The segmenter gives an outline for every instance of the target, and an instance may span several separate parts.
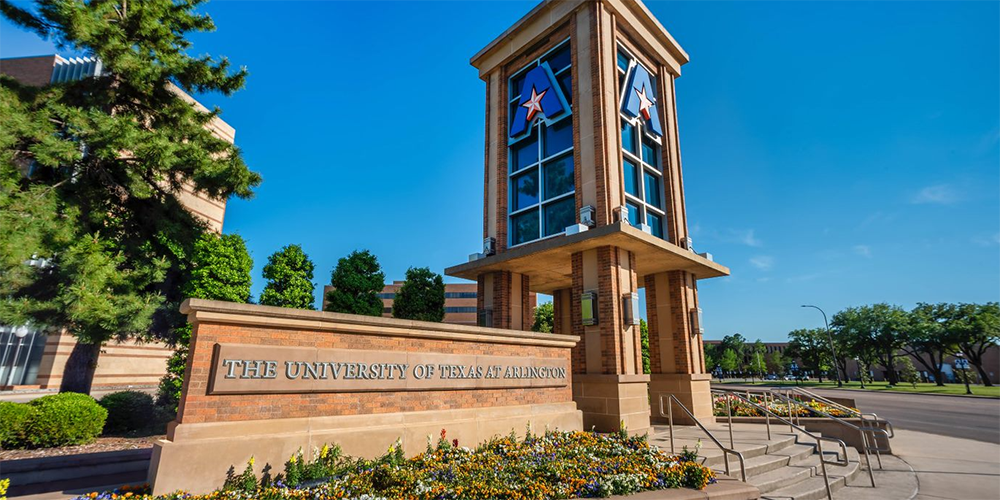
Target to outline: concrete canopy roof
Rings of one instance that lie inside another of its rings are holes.
[[[530,276],[530,291],[549,294],[558,289],[572,288],[572,254],[602,246],[615,246],[635,253],[635,266],[641,288],[644,275],[676,270],[684,270],[692,273],[698,279],[726,276],[730,273],[728,268],[713,261],[642,231],[624,222],[618,222],[579,233],[554,237],[516,247],[495,255],[447,268],[444,274],[475,281],[480,273],[498,271],[510,271]]]

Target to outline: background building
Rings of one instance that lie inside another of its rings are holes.
[[[0,325],[0,390],[21,389],[56,389],[60,387],[66,362],[77,343],[75,337],[69,332],[48,333]],[[141,343],[131,342],[109,342],[102,348],[93,382],[93,388],[155,386],[166,372],[166,363],[173,350],[161,343]],[[104,74],[101,60],[93,58],[65,58],[58,55],[40,56],[0,59],[0,73],[13,78],[22,84],[38,86],[73,81]],[[211,199],[195,193],[186,187],[174,194],[185,208],[206,222],[211,231],[221,234],[226,208],[226,200]],[[215,136],[232,143],[235,137],[235,128],[216,117],[207,125]],[[209,110],[178,88],[171,87],[182,99],[204,112]]]
[[[478,321],[477,316],[477,283],[445,283],[445,316],[443,322],[447,323],[469,325],[476,325]],[[396,293],[405,282],[394,280],[392,284],[386,284],[379,296],[384,305],[382,317],[392,317],[392,307]],[[325,285],[323,293],[324,300],[323,304],[325,310],[327,293],[332,290],[332,285]],[[536,295],[532,293],[529,300],[532,313],[536,305]]]

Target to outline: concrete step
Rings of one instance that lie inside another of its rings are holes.
[[[734,446],[736,450],[743,454],[746,460],[783,450],[796,444],[796,437],[792,435],[774,435],[772,440],[760,439],[749,439],[736,437]],[[699,455],[704,465],[711,467],[722,467],[724,463],[723,451],[707,438],[702,440]],[[674,448],[677,453],[681,453],[685,446],[692,450],[698,448],[697,440],[686,440],[676,439]],[[664,450],[670,450],[669,442],[664,443],[652,442]],[[723,446],[729,447],[728,436],[724,441],[720,436],[716,435],[722,442]],[[729,456],[731,462],[738,460],[734,455]]]
[[[41,493],[71,488],[84,488],[91,485],[96,486],[115,483],[144,482],[146,477],[152,452],[151,448],[106,452],[2,461],[0,465],[4,478],[11,478],[11,485],[8,493],[10,497]]]
[[[827,497],[825,482],[821,472],[818,455],[813,455],[790,466],[776,470],[768,476],[762,475],[749,481],[762,490],[761,500],[820,500]],[[835,492],[845,487],[847,483],[863,473],[859,456],[855,448],[848,448],[848,465],[842,466],[827,464],[826,467],[831,491]]]
[[[808,445],[798,444],[793,445],[776,451],[770,451],[766,454],[750,458],[745,460],[745,464],[748,480],[756,476],[783,468],[793,463],[803,460],[812,455],[815,451],[814,447]],[[730,464],[732,475],[738,476],[738,464],[736,459],[731,457]]]

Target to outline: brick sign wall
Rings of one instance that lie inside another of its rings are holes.
[[[570,350],[578,339],[571,336],[411,321],[190,299],[183,307],[194,327],[178,418],[155,449],[150,474],[156,493],[182,488],[194,492],[218,488],[230,465],[240,469],[252,454],[261,469],[268,465],[279,471],[289,455],[300,447],[306,452],[325,443],[339,443],[348,454],[371,456],[379,454],[398,438],[409,454],[421,450],[429,434],[437,435],[442,429],[469,446],[512,430],[522,432],[528,423],[539,428],[581,429],[582,417],[571,397]]]

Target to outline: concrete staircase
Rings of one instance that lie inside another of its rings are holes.
[[[767,440],[766,427],[760,424],[734,424],[733,433],[736,450],[744,455],[748,483],[759,488],[763,500],[815,500],[827,498],[826,491],[814,440],[797,432],[791,432],[787,426],[771,425],[771,440]],[[724,475],[725,470],[723,454],[699,428],[688,426],[675,426],[674,446],[679,454],[684,446],[694,449],[700,438],[701,446],[699,454],[704,464]],[[831,490],[835,492],[846,486],[848,482],[867,472],[862,469],[859,454],[856,449],[848,447],[848,466],[826,465]],[[657,425],[649,441],[667,452],[670,448],[668,427]],[[708,427],[719,441],[728,447],[729,441],[729,430],[725,424],[715,424]],[[729,455],[731,477],[740,478],[739,460],[734,456]],[[828,454],[827,461],[834,460],[833,451],[828,449],[832,443],[824,442],[824,454]]]

